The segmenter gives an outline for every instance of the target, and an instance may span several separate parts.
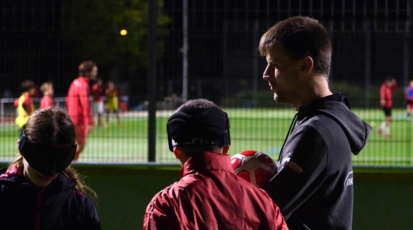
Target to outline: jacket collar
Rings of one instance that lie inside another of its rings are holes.
[[[77,78],[83,81],[87,82],[90,80],[88,78],[84,76],[81,76]]]
[[[299,108],[297,120],[300,121],[304,119],[306,117],[310,117],[314,115],[317,111],[319,109],[322,107],[324,102],[334,102],[343,103],[347,108],[351,109],[347,99],[343,94],[339,93],[335,94],[332,94],[332,95],[321,98],[313,102],[309,105],[304,107]]]
[[[191,157],[185,162],[183,167],[180,172],[182,176],[188,175],[189,174],[193,174],[200,171],[221,170],[229,171],[233,171],[231,164],[231,160],[230,155],[226,154],[211,152],[207,152],[195,154]]]

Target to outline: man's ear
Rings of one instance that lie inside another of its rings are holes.
[[[305,56],[302,60],[302,66],[301,71],[303,74],[304,75],[308,75],[312,71],[314,67],[314,63],[313,59],[309,56]]]
[[[228,145],[226,146],[224,146],[223,149],[223,153],[226,154],[228,153],[230,146]]]
[[[176,159],[181,160],[182,154],[182,153],[181,149],[177,147],[173,147],[173,151],[176,158]]]

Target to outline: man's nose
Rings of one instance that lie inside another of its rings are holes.
[[[269,69],[268,64],[263,74],[263,78],[264,80],[268,80],[269,76],[269,74],[268,67]]]

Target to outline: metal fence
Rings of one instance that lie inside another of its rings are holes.
[[[342,92],[348,96],[353,109],[364,119],[376,128],[384,118],[379,106],[379,87],[387,76],[395,76],[401,89],[394,93],[394,121],[392,127],[393,139],[381,139],[374,130],[366,150],[353,160],[357,165],[379,165],[412,166],[411,123],[406,120],[403,88],[412,80],[413,67],[409,64],[413,53],[412,44],[412,0],[406,0],[234,0],[193,0],[143,1],[139,0],[119,1],[92,1],[69,0],[13,1],[1,0],[0,28],[1,32],[0,41],[0,96],[4,98],[16,98],[20,95],[19,84],[25,79],[32,79],[39,85],[46,81],[54,81],[56,98],[65,96],[70,84],[76,76],[77,65],[84,60],[92,59],[98,62],[100,76],[104,81],[113,80],[123,96],[128,96],[126,112],[121,113],[122,126],[118,128],[114,116],[109,116],[110,128],[98,128],[89,136],[85,152],[81,156],[80,161],[97,162],[140,163],[154,160],[159,163],[175,162],[173,155],[168,152],[165,127],[167,118],[178,105],[187,99],[208,98],[229,111],[234,135],[232,154],[245,149],[255,149],[266,152],[275,157],[294,112],[289,105],[274,103],[266,83],[261,78],[266,63],[257,50],[259,38],[270,27],[280,20],[297,15],[305,15],[316,18],[329,30],[333,46],[333,52],[330,85],[334,92]],[[3,99],[0,129],[0,160],[10,161],[16,152],[15,145],[18,132],[13,120],[15,115],[14,99]],[[121,29],[128,30],[126,37],[119,34]],[[237,123],[246,127],[236,127]]]

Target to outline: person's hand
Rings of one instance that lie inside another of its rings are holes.
[[[386,100],[383,99],[382,98],[380,102],[382,107],[384,107],[386,103]]]
[[[92,125],[88,125],[87,128],[87,134],[88,134],[92,133],[94,126]]]

